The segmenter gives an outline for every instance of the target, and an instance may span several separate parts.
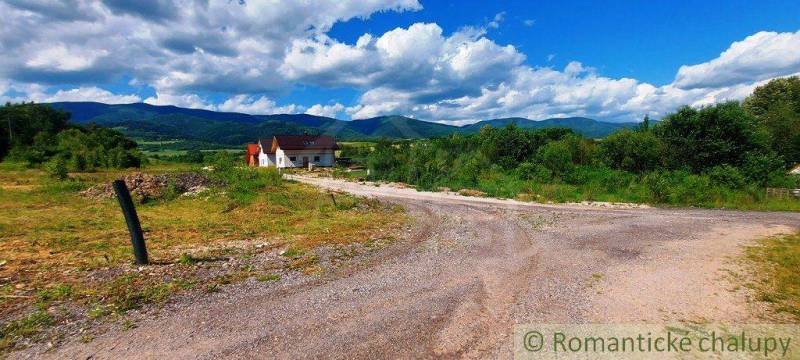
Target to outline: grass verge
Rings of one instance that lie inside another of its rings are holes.
[[[756,278],[752,285],[757,294],[758,300],[770,303],[778,313],[787,314],[795,320],[800,320],[800,271],[800,232],[794,235],[773,237],[762,240],[759,246],[748,247],[746,253],[748,259],[752,261],[755,267]]]

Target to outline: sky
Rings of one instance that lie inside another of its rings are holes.
[[[741,100],[769,79],[800,74],[800,1],[567,1],[294,0],[138,0],[0,0],[0,54],[0,102],[97,101],[107,103],[139,102],[255,114],[302,113],[354,120],[383,115],[400,115],[457,125],[500,117],[524,117],[535,120],[555,117],[584,116],[607,121],[639,121],[646,115],[658,119],[684,105],[699,107],[727,100]]]

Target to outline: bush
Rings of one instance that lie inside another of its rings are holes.
[[[654,135],[651,131],[636,131],[625,129],[610,135],[601,142],[600,149],[602,157],[607,165],[614,169],[618,169],[640,173],[657,169],[663,165],[664,151],[664,145],[661,140]]]
[[[551,171],[554,176],[561,177],[568,175],[573,171],[574,167],[570,150],[566,143],[558,141],[554,142],[551,142],[543,146],[539,151],[538,157],[544,167]]]
[[[719,165],[741,166],[745,161],[746,154],[753,152],[768,152],[769,135],[759,127],[756,118],[744,111],[736,101],[697,109],[683,106],[679,111],[664,118],[654,129],[655,134],[666,146],[668,164],[671,169],[687,168],[694,172],[698,173]]]
[[[664,203],[668,202],[671,191],[671,181],[666,172],[651,172],[644,177],[643,181],[652,198],[653,202],[658,203]]]
[[[43,169],[47,174],[50,177],[57,180],[64,180],[68,178],[68,173],[66,165],[66,161],[60,157],[54,157],[48,161],[44,164]]]
[[[527,180],[532,180],[543,183],[552,181],[552,177],[553,173],[547,168],[543,165],[538,163],[526,162],[518,166],[516,170],[518,177]]]
[[[707,173],[713,183],[727,187],[731,189],[738,189],[743,188],[746,184],[746,180],[744,176],[737,168],[727,165],[721,165],[713,168]]]
[[[744,163],[741,168],[742,173],[750,182],[764,186],[770,183],[771,180],[785,177],[783,160],[779,157],[772,154],[751,152],[745,155]]]

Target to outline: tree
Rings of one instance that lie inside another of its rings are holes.
[[[700,172],[718,165],[740,166],[749,152],[768,153],[769,135],[759,128],[757,120],[736,102],[728,102],[698,109],[686,106],[664,118],[654,129],[655,134],[665,145],[667,165],[674,169],[687,168],[694,172]]]
[[[602,157],[608,166],[612,168],[640,173],[653,170],[662,166],[664,162],[665,149],[663,142],[650,131],[636,131],[625,129],[610,135],[601,142],[600,146]]]
[[[567,143],[560,141],[554,141],[545,145],[540,148],[538,156],[541,163],[544,167],[548,169],[556,176],[563,177],[569,174],[574,170],[574,166],[571,152]]]
[[[27,148],[34,144],[35,137],[41,133],[51,136],[68,127],[69,114],[44,105],[30,103],[12,104],[8,103],[0,108],[0,161],[14,148],[21,148],[15,153],[20,154],[28,153],[22,148]]]
[[[771,139],[770,145],[774,151],[785,159],[785,166],[791,166],[800,162],[800,77],[794,76],[787,78],[775,79],[755,89],[752,95],[745,100],[743,106],[750,114],[754,115],[769,132]]]
[[[649,131],[651,126],[650,121],[649,115],[646,114],[643,120],[639,125],[638,130],[643,131]]]

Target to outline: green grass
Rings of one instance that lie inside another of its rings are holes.
[[[218,176],[228,184],[195,198],[179,197],[137,205],[151,261],[162,264],[176,263],[185,265],[169,267],[175,274],[169,277],[123,272],[103,280],[90,280],[94,270],[131,266],[133,259],[130,240],[125,223],[115,199],[90,199],[80,195],[80,190],[121,177],[132,170],[120,170],[70,174],[70,180],[62,182],[50,180],[39,170],[12,163],[0,163],[0,262],[0,277],[8,279],[0,288],[0,317],[10,320],[2,331],[0,354],[14,347],[20,336],[29,338],[51,323],[65,320],[60,318],[48,319],[19,311],[26,308],[38,309],[62,302],[69,302],[85,307],[87,317],[100,319],[144,306],[164,304],[174,294],[198,288],[209,292],[218,291],[219,286],[259,275],[252,266],[233,270],[209,283],[194,278],[195,263],[253,255],[242,251],[229,252],[230,244],[252,239],[269,239],[272,245],[292,248],[300,254],[309,254],[317,246],[370,241],[399,226],[405,219],[398,207],[384,205],[374,201],[337,193],[335,206],[329,195],[307,185],[282,181],[274,170],[262,169],[234,168]],[[197,166],[181,164],[154,164],[140,170],[149,173],[166,173],[196,170]],[[294,259],[292,267],[306,272],[315,265],[313,255]]]
[[[771,303],[778,312],[788,314],[796,320],[800,320],[800,271],[800,233],[794,235],[774,237],[762,240],[759,246],[749,247],[747,251],[747,256],[754,264],[756,277],[752,287],[756,290],[759,300]]]
[[[586,168],[577,173],[573,182],[558,180],[543,182],[532,180],[524,180],[513,174],[488,171],[479,176],[476,184],[467,185],[455,180],[442,179],[426,187],[420,187],[420,190],[435,190],[440,187],[445,187],[455,191],[466,188],[478,190],[496,198],[513,198],[523,201],[556,203],[590,201],[634,203],[642,203],[667,207],[685,207],[718,208],[765,211],[800,211],[800,198],[775,198],[766,196],[765,189],[753,186],[734,190],[706,183],[696,184],[691,179],[685,180],[679,177],[663,187],[663,198],[658,198],[653,195],[653,190],[645,181],[633,175],[606,169],[596,169]]]
[[[256,276],[256,280],[263,282],[276,281],[281,279],[281,276],[278,274],[271,273],[269,274],[265,274]]]

